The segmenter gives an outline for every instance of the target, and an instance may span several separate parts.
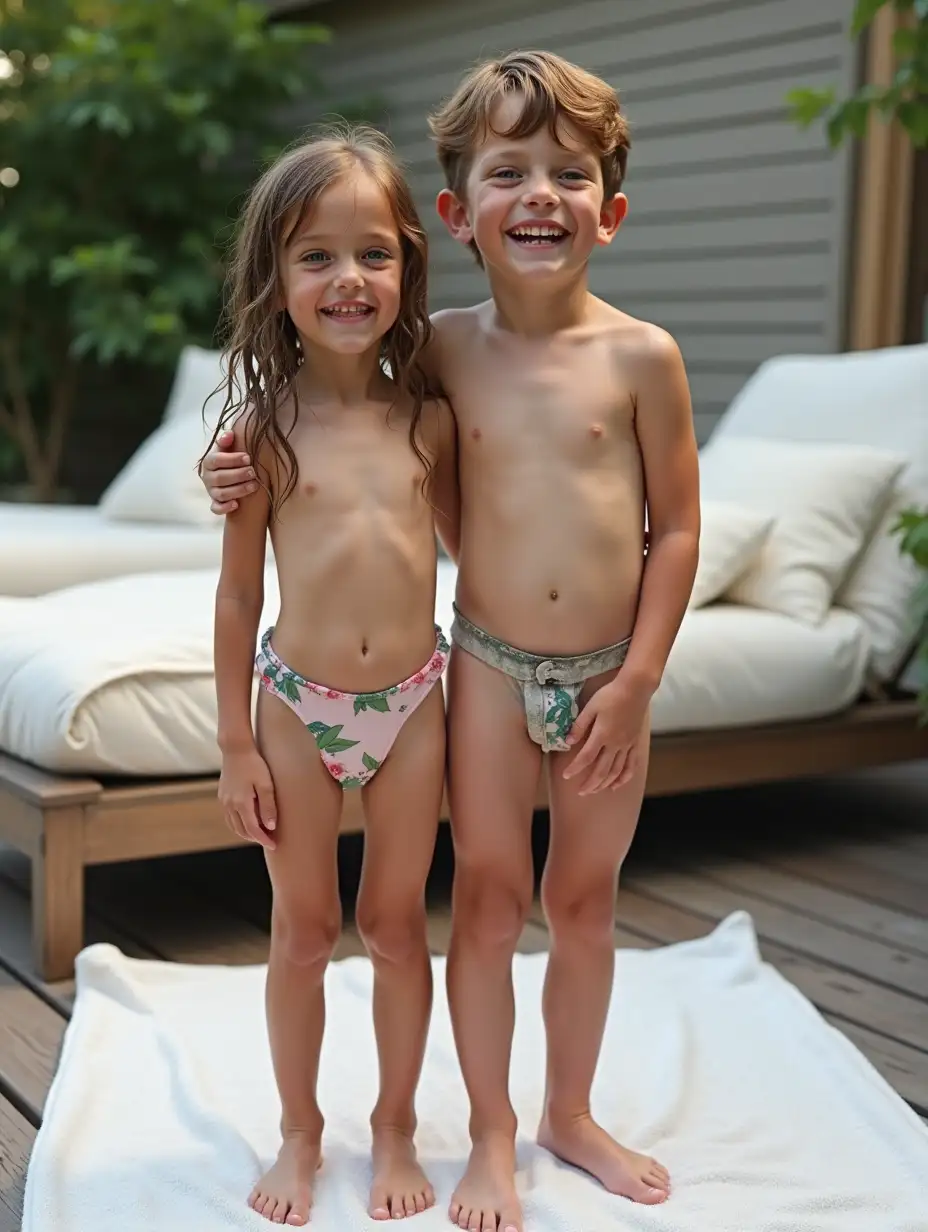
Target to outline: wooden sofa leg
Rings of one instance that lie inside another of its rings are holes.
[[[33,959],[39,975],[47,981],[72,978],[75,958],[84,943],[84,884],[83,839],[84,809],[80,806],[49,809],[44,812],[40,850],[32,860],[32,887]]]

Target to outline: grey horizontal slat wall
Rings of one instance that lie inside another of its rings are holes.
[[[432,240],[431,301],[433,308],[470,304],[486,297],[486,283],[467,253],[448,238],[434,214],[434,198],[443,184],[425,122],[427,115],[475,60],[519,47],[549,48],[599,74],[618,88],[632,127],[633,143],[626,186],[630,215],[613,247],[593,256],[593,286],[597,293],[628,312],[657,322],[676,335],[687,363],[701,440],[760,361],[779,353],[836,351],[843,346],[852,186],[849,153],[831,154],[820,130],[802,132],[788,118],[783,97],[794,85],[834,83],[842,91],[853,88],[857,71],[855,50],[847,34],[851,0],[472,0],[467,6],[423,0],[341,0],[313,5],[306,17],[329,24],[335,35],[323,58],[331,98],[372,97],[380,101],[384,122],[404,161]]]

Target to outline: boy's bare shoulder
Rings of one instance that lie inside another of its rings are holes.
[[[459,343],[464,339],[473,335],[476,330],[483,328],[488,309],[492,306],[492,301],[485,301],[470,307],[441,309],[431,315],[431,322],[439,340],[447,339]]]
[[[600,301],[596,322],[602,334],[612,344],[617,358],[627,361],[635,361],[649,368],[671,365],[675,366],[680,363],[680,351],[677,342],[669,332],[657,324],[637,318]]]

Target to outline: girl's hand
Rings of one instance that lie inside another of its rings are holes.
[[[218,796],[227,822],[239,837],[259,844],[268,850],[276,849],[276,806],[274,788],[269,769],[257,749],[223,754]]]

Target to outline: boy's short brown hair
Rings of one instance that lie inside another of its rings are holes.
[[[558,120],[567,120],[583,134],[599,157],[607,201],[619,191],[625,175],[630,141],[628,123],[621,110],[616,91],[600,78],[554,54],[543,51],[517,52],[480,64],[468,74],[451,97],[428,119],[448,188],[462,200],[474,150],[491,128],[490,118],[494,105],[509,93],[522,93],[526,103],[516,124],[499,136],[516,138],[530,136],[545,124],[554,139],[559,141]]]

